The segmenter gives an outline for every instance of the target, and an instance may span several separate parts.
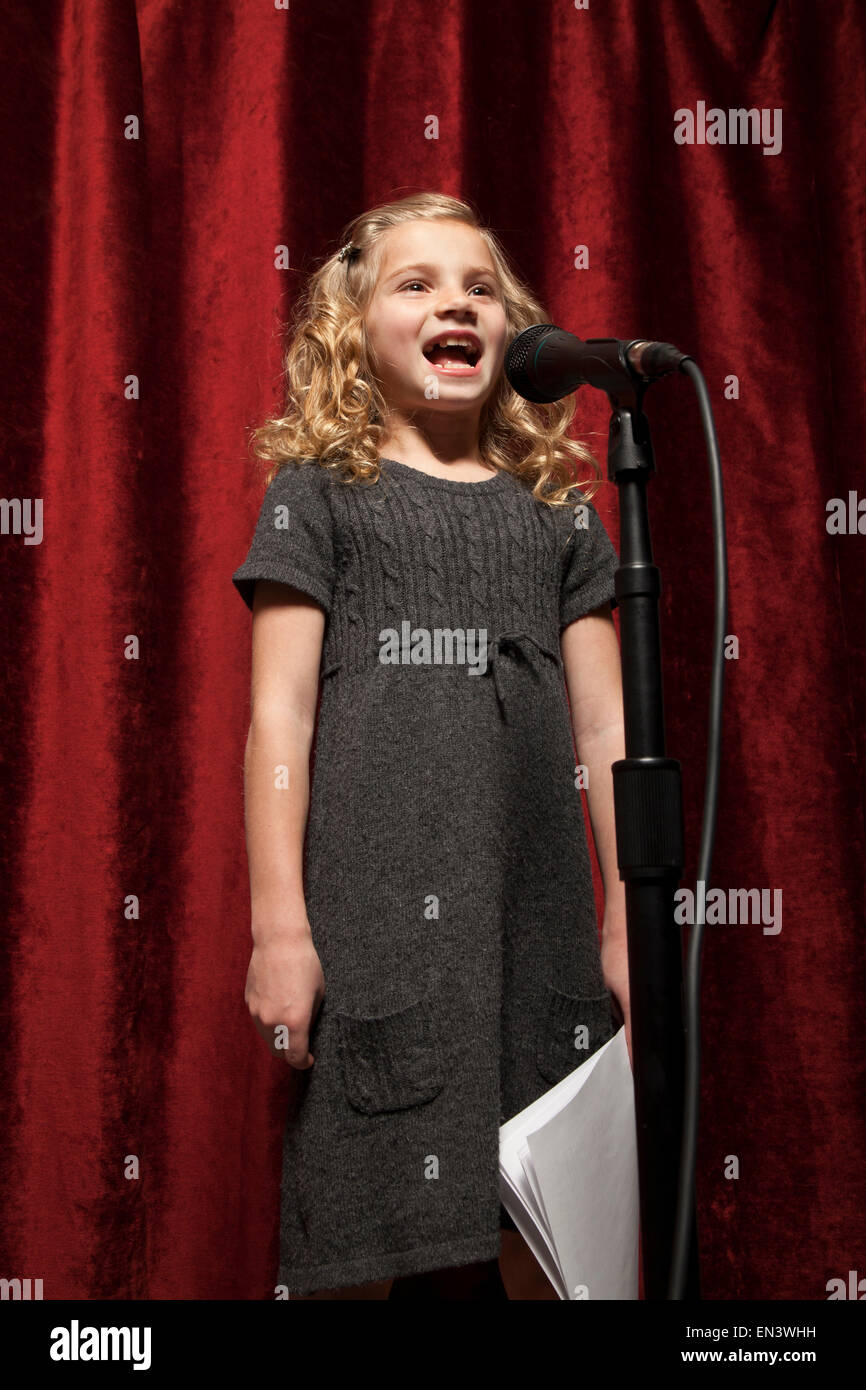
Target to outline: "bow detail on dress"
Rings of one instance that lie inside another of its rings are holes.
[[[508,664],[513,663],[515,657],[530,669],[535,678],[539,679],[537,652],[553,660],[558,667],[560,663],[560,653],[544,645],[529,633],[518,631],[502,632],[487,643],[485,675],[492,675],[502,718],[507,723],[505,687],[508,679],[504,677],[503,660]]]

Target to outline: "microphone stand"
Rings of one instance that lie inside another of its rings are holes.
[[[661,590],[660,569],[653,563],[646,490],[655,469],[648,419],[641,409],[646,383],[612,374],[607,392],[612,408],[608,444],[608,476],[619,488],[621,562],[614,581],[620,620],[626,757],[612,765],[618,866],[625,884],[629,981],[634,1064],[633,1072],[638,1152],[640,1219],[645,1298],[666,1299],[676,1212],[682,1129],[685,1066],[682,932],[674,920],[674,894],[681,877],[684,860],[680,761],[666,756],[658,603]],[[701,1299],[694,1201],[684,1298]]]

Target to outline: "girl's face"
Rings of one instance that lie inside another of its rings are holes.
[[[478,413],[500,375],[506,347],[507,327],[501,288],[488,248],[479,233],[462,222],[444,219],[435,221],[415,220],[387,230],[382,239],[382,255],[377,283],[365,320],[373,366],[389,407],[408,413],[423,410]],[[434,340],[467,339],[466,347],[431,346]]]

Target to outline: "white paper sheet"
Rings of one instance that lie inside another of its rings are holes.
[[[556,1086],[500,1128],[500,1190],[503,1203],[561,1299],[637,1299],[639,1214],[637,1150],[633,1084],[623,1026],[614,1037]]]

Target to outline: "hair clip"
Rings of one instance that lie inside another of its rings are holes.
[[[338,254],[338,260],[342,262],[348,257],[353,258],[360,251],[360,247],[350,241],[342,247]]]

